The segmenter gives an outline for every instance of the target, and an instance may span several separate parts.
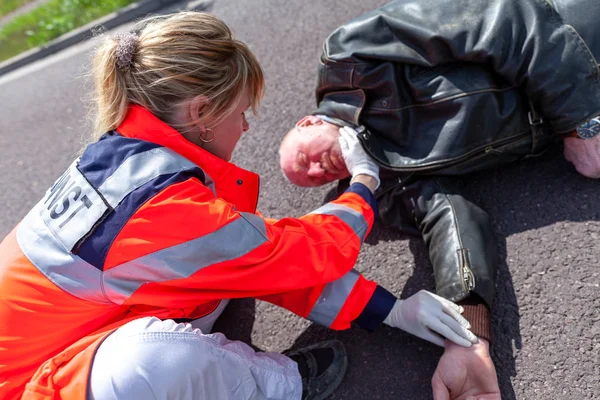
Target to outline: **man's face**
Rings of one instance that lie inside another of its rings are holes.
[[[346,178],[350,175],[343,160],[340,146],[338,141],[339,135],[339,128],[314,116],[307,116],[300,120],[293,129],[289,131],[282,141],[279,152],[280,156],[280,166],[283,172],[290,182],[296,185],[305,187],[318,186],[337,180]]]

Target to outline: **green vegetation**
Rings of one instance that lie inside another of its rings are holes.
[[[0,29],[0,61],[10,58],[28,49],[42,45],[74,29],[121,8],[136,0],[51,0],[25,14],[18,16]],[[12,1],[28,1],[26,0],[8,0]]]
[[[0,4],[0,17],[2,17],[22,6],[35,0],[3,0]]]
[[[0,3],[0,17],[2,17],[22,6],[26,4],[30,3],[35,0],[2,0]]]

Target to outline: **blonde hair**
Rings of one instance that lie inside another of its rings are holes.
[[[107,38],[97,50],[93,62],[93,76],[95,87],[95,106],[96,110],[94,136],[96,138],[109,131],[116,129],[124,119],[130,104],[137,104],[143,106],[163,121],[168,122],[175,107],[199,95],[207,96],[209,103],[202,109],[200,117],[222,118],[232,112],[238,104],[245,89],[249,90],[252,110],[255,114],[264,92],[264,79],[261,67],[254,55],[244,43],[235,39],[229,27],[214,15],[198,12],[181,12],[165,17],[152,17],[141,22],[144,26],[139,35],[123,68],[123,49],[119,47],[119,37]]]

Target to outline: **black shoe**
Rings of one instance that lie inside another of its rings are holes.
[[[330,340],[312,345],[304,348],[283,353],[297,363],[302,380],[302,400],[322,400],[331,395],[340,384],[345,374],[347,367],[347,355],[344,346],[340,341],[334,340]]]

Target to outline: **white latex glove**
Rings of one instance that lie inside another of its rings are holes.
[[[444,337],[463,347],[469,347],[478,341],[477,337],[470,331],[470,323],[460,315],[463,309],[454,303],[424,289],[404,300],[397,300],[390,313],[383,322],[388,325],[400,329],[438,345],[444,347]]]
[[[589,139],[571,138],[564,138],[564,157],[573,164],[579,173],[587,177],[596,179],[600,178],[600,135],[596,135],[595,137]]]
[[[377,182],[377,186],[378,188],[380,183],[379,174],[379,167],[365,151],[362,146],[357,136],[357,132],[353,129],[348,127],[343,127],[339,129],[340,134],[339,141],[341,148],[343,158],[348,170],[353,177],[359,174],[363,174],[373,177]]]

